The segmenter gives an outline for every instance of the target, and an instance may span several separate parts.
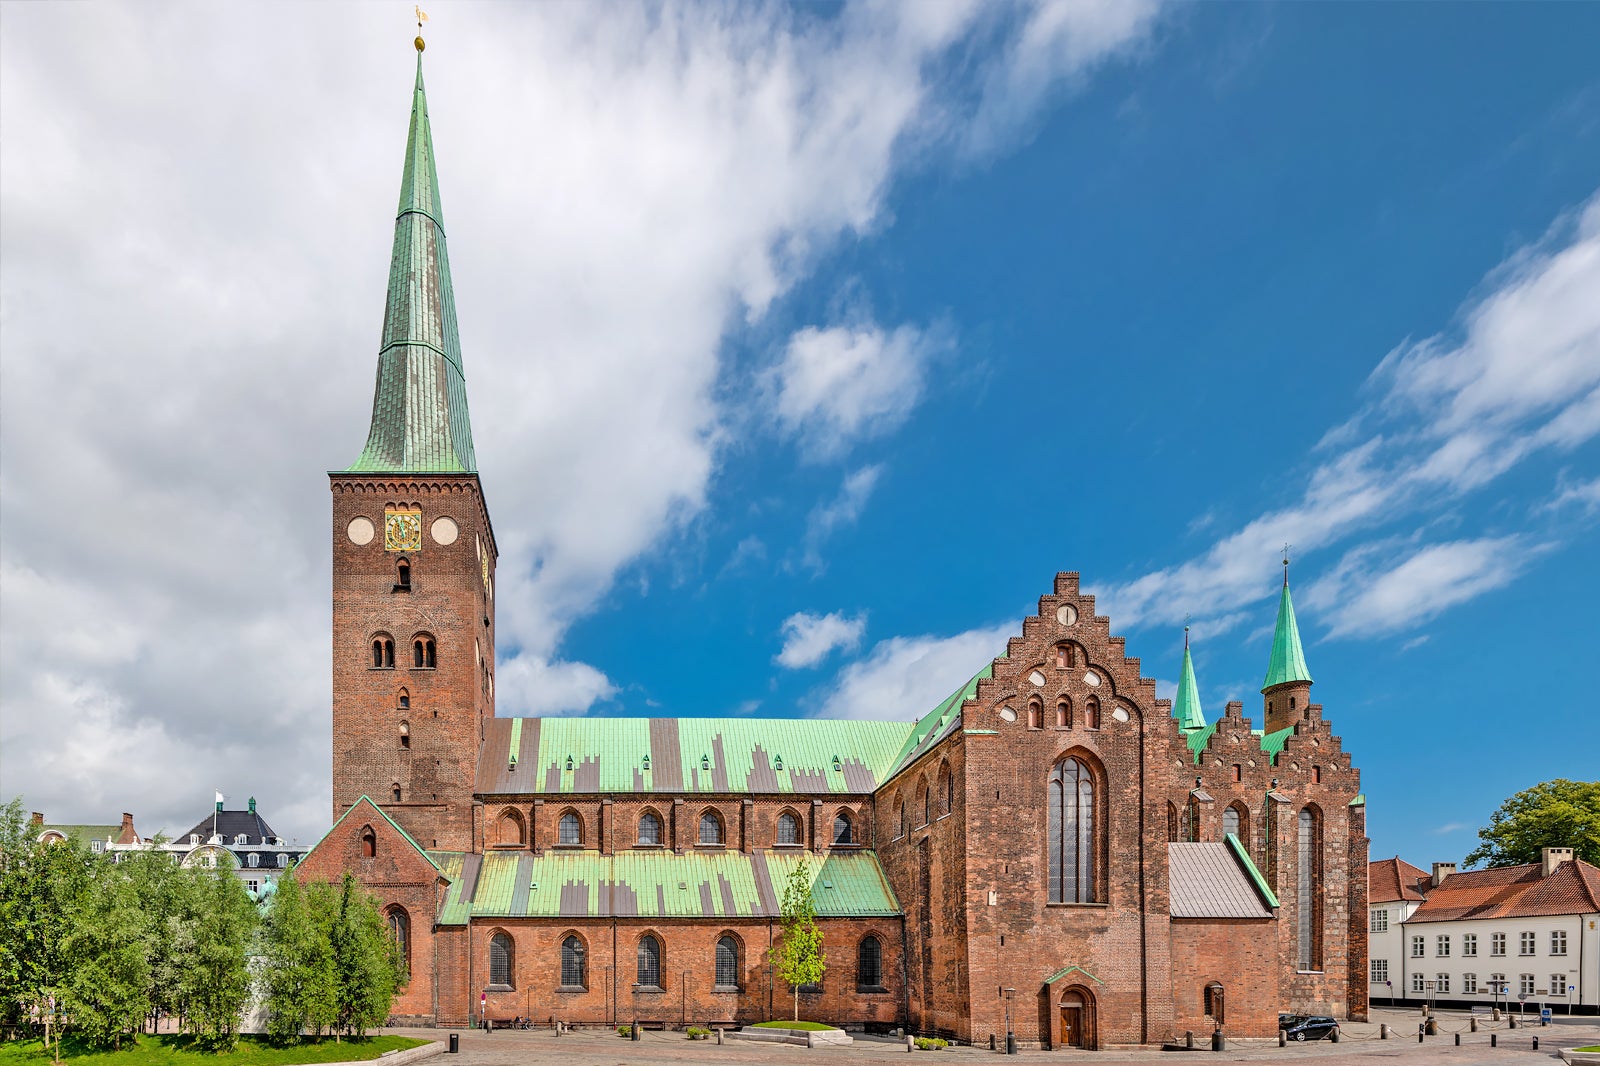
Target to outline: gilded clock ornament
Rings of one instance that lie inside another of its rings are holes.
[[[388,511],[385,516],[385,550],[390,551],[416,551],[422,548],[422,528],[420,511],[416,510]]]

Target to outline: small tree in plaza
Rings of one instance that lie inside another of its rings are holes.
[[[329,932],[331,923],[318,905],[327,894],[305,890],[291,873],[280,880],[263,927],[261,976],[264,987],[268,1033],[280,1042],[296,1042],[306,1030],[317,1036],[334,1025],[337,977]]]
[[[247,956],[258,924],[258,913],[242,882],[232,873],[226,860],[220,867],[198,871],[196,890],[188,894],[193,910],[179,918],[174,942],[173,959],[184,1029],[214,1049],[230,1049],[236,1045],[243,1012],[250,998],[251,982]]]
[[[373,897],[361,890],[351,875],[346,873],[339,889],[335,923],[331,938],[337,982],[337,1025],[340,1032],[360,1038],[367,1028],[382,1025],[387,1018],[395,993],[406,977],[404,962]]]
[[[150,965],[148,955],[151,922],[141,905],[133,882],[114,866],[101,864],[96,870],[63,947],[67,968],[61,987],[61,1000],[76,1029],[92,1043],[120,1049],[124,1037],[135,1037],[150,1009]]]
[[[801,986],[821,983],[825,972],[826,964],[822,933],[815,920],[815,909],[811,891],[811,877],[808,860],[802,857],[787,879],[781,906],[781,941],[770,950],[776,974],[791,985],[793,991],[794,1017],[798,1021],[798,994]]]

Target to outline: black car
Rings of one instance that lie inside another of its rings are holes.
[[[1319,1040],[1330,1035],[1339,1029],[1339,1024],[1335,1019],[1325,1016],[1313,1016],[1297,1014],[1279,1014],[1279,1028],[1289,1040],[1301,1042],[1309,1040]]]

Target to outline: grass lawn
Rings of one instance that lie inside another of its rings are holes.
[[[830,1030],[837,1027],[824,1023],[809,1021],[769,1021],[760,1023],[755,1023],[752,1027],[772,1028],[798,1030]],[[5,1066],[4,1060],[0,1058],[0,1066]]]
[[[1592,1045],[1594,1046],[1579,1047],[1571,1049],[1573,1051],[1585,1053],[1600,1053],[1600,1045]]]
[[[194,1048],[188,1036],[165,1035],[141,1037],[133,1048],[125,1042],[121,1052],[104,1051],[88,1048],[69,1035],[61,1041],[61,1060],[84,1066],[274,1066],[376,1059],[386,1051],[415,1047],[427,1041],[392,1035],[380,1035],[337,1043],[331,1037],[280,1048],[256,1036],[243,1036],[233,1053],[216,1054]],[[0,1066],[50,1066],[52,1053],[37,1039],[0,1042]]]

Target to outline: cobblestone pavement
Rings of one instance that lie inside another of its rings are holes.
[[[912,1061],[955,1064],[989,1060],[1029,1063],[1076,1061],[1085,1066],[1127,1062],[1201,1066],[1232,1062],[1315,1060],[1315,1066],[1334,1066],[1358,1060],[1405,1059],[1395,1066],[1538,1066],[1558,1059],[1557,1049],[1600,1043],[1600,1018],[1559,1020],[1554,1025],[1510,1028],[1507,1022],[1480,1022],[1479,1032],[1472,1034],[1468,1015],[1456,1012],[1439,1012],[1439,1034],[1417,1043],[1418,1012],[1374,1010],[1371,1023],[1345,1023],[1341,1043],[1323,1041],[1279,1048],[1275,1039],[1231,1040],[1227,1052],[1176,1053],[1144,1050],[1113,1050],[1094,1052],[1024,1050],[1011,1059],[982,1047],[956,1047]],[[462,1029],[460,1056],[437,1059],[439,1066],[623,1066],[678,1063],[735,1064],[779,1063],[794,1066],[843,1066],[904,1061],[904,1040],[859,1036],[851,1047],[807,1049],[795,1046],[732,1041],[718,1047],[713,1041],[689,1041],[682,1032],[646,1032],[638,1043],[624,1040],[611,1030],[586,1030],[558,1036],[550,1030],[482,1032]],[[396,1029],[391,1032],[447,1039],[448,1030]],[[1379,1037],[1380,1023],[1396,1031],[1386,1041]],[[1539,1051],[1531,1049],[1534,1037],[1539,1039]],[[1498,1047],[1490,1047],[1491,1035],[1497,1038]]]

